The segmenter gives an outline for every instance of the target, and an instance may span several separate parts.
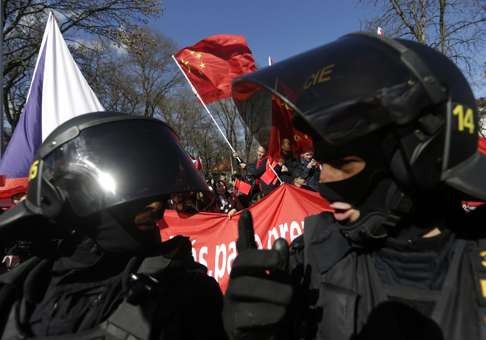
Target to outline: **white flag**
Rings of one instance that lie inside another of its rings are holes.
[[[53,14],[50,12],[31,82],[26,102],[15,130],[0,163],[0,175],[4,175],[7,179],[5,187],[11,186],[8,181],[17,179],[26,181],[28,170],[38,148],[45,139],[57,126],[74,117],[85,113],[105,110],[83,76],[75,62],[63,38]]]

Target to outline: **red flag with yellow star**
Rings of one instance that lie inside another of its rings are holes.
[[[178,62],[198,92],[203,101],[207,104],[231,96],[231,83],[236,77],[256,70],[255,61],[244,37],[237,35],[215,35],[204,39],[192,46],[184,48],[178,52],[175,56]]]

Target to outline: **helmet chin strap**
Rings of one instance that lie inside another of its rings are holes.
[[[385,178],[378,182],[367,198],[356,207],[360,210],[360,219],[354,223],[344,227],[343,234],[357,245],[363,246],[372,244],[385,239],[399,229],[404,220],[412,213],[413,207],[412,199],[401,191],[394,181],[388,178]]]
[[[410,197],[400,190],[399,186],[390,178],[384,176],[379,179],[372,181],[362,200],[353,204],[360,212],[360,218],[354,223],[342,226],[342,233],[357,246],[362,247],[380,242],[398,230],[403,220],[412,214],[414,206]],[[323,183],[319,183],[320,194],[331,202],[339,201],[348,202],[342,195]]]
[[[461,216],[461,207],[458,199],[451,198],[452,192],[446,187],[428,195],[414,195],[414,199],[400,188],[395,181],[390,178],[385,178],[376,185],[372,191],[362,203],[355,207],[360,210],[360,218],[354,223],[342,226],[343,235],[359,247],[368,247],[379,244],[391,236],[399,236],[406,226],[413,225],[419,231],[424,231],[437,227],[454,227],[454,225],[444,225],[444,210],[449,217]],[[450,221],[456,221],[453,217]]]

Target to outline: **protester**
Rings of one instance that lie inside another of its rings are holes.
[[[256,151],[256,163],[260,163],[258,164],[253,164],[253,167],[259,167],[261,164],[262,166],[261,161],[265,158],[266,160],[266,149],[262,146],[258,146],[257,150]],[[243,161],[239,162],[240,169],[247,169],[247,164],[244,162]],[[240,156],[238,152],[234,152],[236,153],[233,153],[233,157],[238,160],[239,158],[240,160]],[[252,165],[251,163],[250,166]]]
[[[243,163],[242,167],[247,170],[247,175],[252,177],[254,184],[252,188],[252,194],[251,201],[255,202],[262,198],[262,197],[270,192],[277,186],[276,183],[272,183],[271,181],[266,182],[264,178],[266,173],[272,170],[269,170],[268,157],[266,148],[260,145],[256,151],[256,158],[255,162],[247,164]]]
[[[330,201],[335,212],[306,217],[304,235],[293,242],[290,252],[285,243],[277,242],[273,250],[254,250],[251,218],[244,213],[239,227],[238,255],[233,264],[224,310],[225,326],[231,339],[470,339],[486,339],[485,255],[486,249],[485,209],[481,207],[467,214],[461,209],[460,200],[486,200],[486,158],[477,151],[477,134],[478,112],[471,88],[457,67],[446,57],[430,47],[414,42],[359,33],[347,35],[333,42],[238,79],[233,84],[233,94],[242,117],[267,114],[258,103],[269,103],[273,94],[285,100],[293,110],[294,127],[314,138],[315,159],[323,163],[319,186],[321,195]]]
[[[79,116],[61,125],[49,135],[40,148],[30,171],[28,198],[0,216],[0,238],[61,239],[61,244],[49,255],[37,254],[0,277],[0,339],[38,338],[81,339],[225,339],[221,321],[222,295],[215,280],[206,275],[206,268],[193,261],[189,239],[179,236],[162,242],[156,223],[162,216],[168,199],[172,193],[206,191],[207,187],[178,143],[174,132],[161,121],[110,112],[99,112]]]
[[[293,152],[291,142],[288,138],[284,138],[281,142],[281,148],[280,155],[281,157],[275,169],[277,173],[283,182],[288,183],[293,183],[294,178],[298,175],[299,164]]]
[[[228,216],[232,216],[232,215],[243,208],[243,206],[239,200],[229,192],[225,181],[219,180],[215,184],[215,191],[216,195],[215,195],[213,203],[211,206],[211,211],[216,212],[227,214]]]
[[[304,179],[304,185],[314,191],[318,191],[318,184],[320,173],[320,165],[313,157],[313,151],[308,151],[303,153],[301,157],[298,169],[296,172],[298,178]]]

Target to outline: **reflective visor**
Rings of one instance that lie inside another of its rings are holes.
[[[207,191],[208,189],[203,179],[195,169],[190,159],[177,143],[177,138],[171,129],[160,121],[140,119],[141,120],[123,120],[89,127],[81,130],[79,135],[51,152],[44,159],[43,177],[67,194],[74,212],[80,216],[85,216],[104,209],[135,200],[166,195],[174,192]]]
[[[339,39],[331,43],[275,64],[268,68],[238,78],[233,84],[233,97],[243,118],[256,135],[261,143],[264,138],[263,130],[268,130],[268,125],[271,121],[271,101],[273,95],[283,101],[294,111],[294,115],[302,117],[326,142],[336,145],[343,144],[377,129],[391,122],[405,123],[413,119],[416,113],[422,110],[427,95],[421,83],[405,64],[401,62],[401,54],[379,38],[372,38],[364,35],[352,34]]]

